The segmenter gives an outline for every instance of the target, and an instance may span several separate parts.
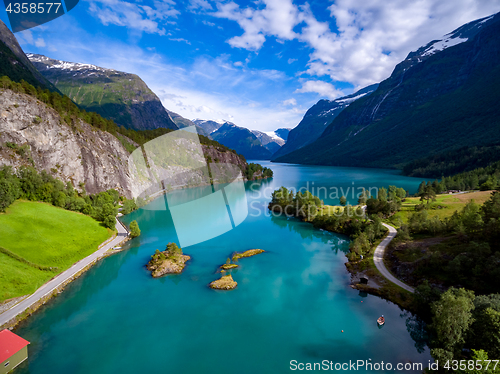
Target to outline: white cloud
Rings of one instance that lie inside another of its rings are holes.
[[[183,38],[169,38],[169,40],[174,41],[183,42],[189,45],[191,45],[191,42]]]
[[[289,0],[264,0],[258,3],[265,5],[257,10],[253,7],[241,8],[233,2],[220,5],[214,16],[236,21],[244,31],[242,35],[230,38],[228,42],[231,46],[256,51],[260,49],[268,37],[274,37],[281,41],[295,39],[307,44],[312,50],[306,73],[313,77],[329,76],[332,81],[348,82],[358,87],[381,81],[389,76],[395,65],[406,57],[409,52],[449,32],[465,23],[500,11],[500,0],[456,0],[452,1],[432,0],[421,0],[410,2],[406,0],[337,0],[327,8],[332,18],[329,22],[319,22],[308,5],[298,7]]]
[[[291,64],[296,61],[297,61],[297,59],[289,58],[287,62],[289,63],[287,64]]]
[[[45,42],[43,38],[38,38],[34,43],[36,47],[44,47],[46,46]]]
[[[34,36],[31,30],[25,30],[17,34],[17,38],[19,42],[24,44],[33,45],[37,47],[46,47],[46,45],[45,41],[42,37],[36,38]]]
[[[188,8],[188,9],[193,10],[200,10],[198,9],[205,10],[211,10],[213,9],[211,4],[206,0],[191,0],[189,5]]]
[[[296,37],[293,28],[297,23],[297,8],[292,4],[291,0],[263,0],[266,6],[262,9],[257,9],[249,8],[241,9],[236,3],[232,2],[222,4],[218,4],[218,11],[212,14],[217,17],[229,19],[237,22],[244,31],[243,36],[235,36],[228,41],[231,46],[251,50],[256,50],[260,49],[265,41],[265,35],[273,35],[282,40],[290,40]]]
[[[160,22],[168,18],[175,17],[180,13],[174,7],[175,3],[171,0],[154,1],[154,7],[120,0],[90,0],[89,11],[100,20],[102,24],[106,26],[111,24],[119,26],[124,26],[130,29],[142,32],[153,34],[165,35],[165,30],[160,26]]]
[[[50,33],[44,34],[46,43],[57,47],[58,52],[48,56],[62,60],[93,64],[139,75],[152,90],[160,97],[166,108],[190,119],[198,117],[206,119],[226,118],[240,126],[263,131],[271,131],[281,127],[293,127],[299,123],[304,111],[303,107],[283,107],[282,100],[286,90],[285,85],[294,81],[284,73],[273,69],[254,69],[247,67],[247,62],[237,68],[229,55],[224,55],[214,58],[204,55],[182,66],[169,62],[169,56],[160,54],[156,51],[138,47],[115,39],[92,35],[83,29],[78,28],[69,16],[67,20],[62,19],[58,26],[61,32],[57,34]],[[44,53],[43,49],[35,52]]]
[[[296,106],[297,104],[297,102],[295,98],[290,98],[292,99],[288,99],[283,101],[283,105],[288,106]]]
[[[322,96],[327,97],[330,99],[334,99],[344,95],[342,91],[336,89],[332,84],[322,81],[316,81],[310,80],[302,83],[302,87],[294,92],[297,93],[307,93],[311,92],[320,94]]]
[[[18,33],[17,34],[17,39],[19,39],[19,42],[21,43],[25,42],[24,43],[32,45],[34,41],[33,35],[31,30],[25,30]]]
[[[202,23],[208,26],[211,26],[212,27],[216,25],[215,23],[204,20],[203,19]]]

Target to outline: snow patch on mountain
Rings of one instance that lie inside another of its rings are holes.
[[[115,73],[118,74],[118,72],[112,69],[108,69],[104,68],[91,64],[77,63],[51,59],[45,56],[37,55],[29,53],[28,52],[27,57],[33,62],[45,62],[49,61],[52,63],[45,68],[50,69],[58,69],[74,71],[80,71],[84,70],[86,71],[90,70],[94,71],[88,74],[95,74],[95,71],[101,72]]]
[[[277,135],[274,131],[270,131],[272,132],[263,132],[267,135],[273,139],[273,140],[282,141],[284,145],[285,140]]]
[[[347,97],[349,98],[335,100],[337,103],[342,104],[349,104],[353,102],[366,95],[368,93],[362,93],[353,97]]]
[[[467,38],[462,38],[458,37],[452,38],[453,37],[449,37],[435,42],[425,50],[423,54],[421,55],[422,57],[431,55],[444,50],[445,49],[462,43],[467,41],[469,39]],[[445,37],[449,35],[448,33]]]

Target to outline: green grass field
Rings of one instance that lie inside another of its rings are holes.
[[[39,287],[59,273],[69,268],[72,264],[96,251],[99,245],[111,236],[112,232],[90,217],[42,203],[22,201],[17,201],[7,209],[6,213],[0,215],[0,248],[0,276],[0,301],[32,293]]]
[[[482,204],[489,199],[492,191],[480,191],[456,195],[442,194],[436,196],[436,202],[429,202],[428,217],[438,216],[441,219],[449,217],[456,211],[462,210],[465,205],[472,200],[478,204]],[[415,212],[415,206],[421,203],[420,198],[416,197],[406,198],[402,205],[401,211],[395,214],[384,222],[398,226],[399,220],[407,224],[409,215]]]

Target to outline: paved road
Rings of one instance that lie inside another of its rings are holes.
[[[60,274],[42,286],[31,295],[22,301],[1,314],[0,315],[0,327],[24,311],[45,296],[51,293],[62,284],[74,276],[83,269],[104,255],[106,251],[107,251],[125,239],[128,233],[124,226],[116,219],[116,228],[118,232],[116,237],[95,252],[76,263],[70,268]]]
[[[410,292],[414,294],[414,288],[411,287],[403,283],[393,276],[385,266],[383,260],[385,250],[387,246],[397,234],[397,230],[393,227],[387,224],[383,223],[384,226],[389,229],[389,234],[382,241],[377,247],[374,253],[373,258],[376,267],[380,272],[383,276],[393,283]]]

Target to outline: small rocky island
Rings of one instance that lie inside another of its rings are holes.
[[[230,258],[228,258],[226,262],[226,263],[221,266],[220,267],[220,271],[222,272],[239,267],[239,265],[232,263]]]
[[[249,257],[265,252],[264,250],[260,249],[251,249],[241,253],[237,253],[237,252],[232,256],[232,260],[233,262],[238,260],[242,258]]]
[[[157,249],[154,255],[151,256],[151,259],[146,266],[148,270],[152,272],[152,277],[156,278],[168,274],[178,274],[182,272],[184,268],[187,261],[190,260],[190,256],[183,254],[182,249],[178,247],[175,243],[170,243],[166,246],[166,250],[162,252]]]
[[[234,289],[237,285],[237,282],[233,280],[231,274],[227,274],[229,275],[224,275],[219,279],[214,281],[209,284],[209,287],[213,289],[226,290]]]

